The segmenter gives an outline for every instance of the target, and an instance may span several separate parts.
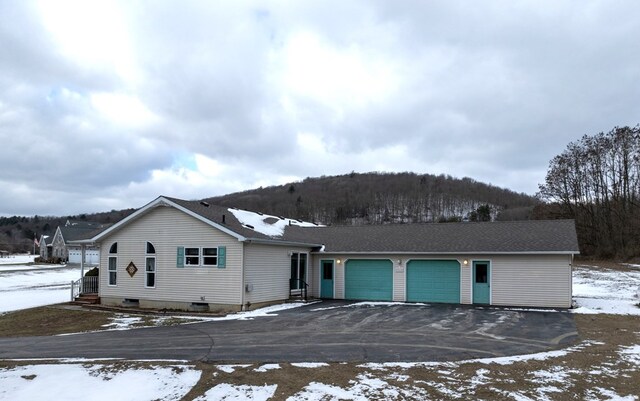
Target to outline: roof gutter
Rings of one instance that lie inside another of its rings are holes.
[[[414,251],[346,251],[333,250],[321,252],[317,251],[310,252],[313,254],[323,254],[327,255],[331,254],[350,255],[533,255],[577,255],[581,253],[578,251],[519,251],[515,252],[493,251],[462,251],[458,252],[454,251],[430,251],[426,252]]]
[[[306,243],[291,241],[285,241],[273,239],[246,238],[243,242],[254,244],[278,245],[281,246],[293,246],[314,247],[321,247],[323,244]]]

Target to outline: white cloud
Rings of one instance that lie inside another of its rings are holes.
[[[160,122],[160,118],[148,109],[137,97],[125,94],[117,93],[95,93],[90,96],[92,106],[106,118],[111,122],[117,125],[144,126]]]
[[[5,144],[0,161],[0,181],[7,190],[0,195],[0,214],[68,214],[142,205],[159,194],[199,198],[322,175],[372,171],[408,171],[465,176],[532,193],[543,180],[548,162],[572,140],[620,125],[636,125],[640,95],[637,90],[640,24],[633,17],[640,9],[636,2],[622,1],[613,6],[596,0],[583,7],[549,1],[508,4],[488,3],[479,9],[450,2],[307,2],[263,3],[154,2],[153,7],[134,1],[0,2],[0,141]]]

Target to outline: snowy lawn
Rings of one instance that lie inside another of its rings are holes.
[[[572,312],[591,314],[597,313],[618,314],[627,314],[640,315],[640,279],[640,267],[631,265],[627,271],[623,271],[607,269],[594,269],[587,266],[578,266],[574,268],[573,277],[573,296],[576,308]]]
[[[67,267],[59,265],[26,265],[10,266],[4,265],[0,271],[0,313],[57,303],[70,301],[70,282],[80,278],[80,267]]]
[[[395,400],[410,399],[433,400],[485,399],[534,400],[577,399],[586,400],[640,400],[640,310],[636,296],[640,279],[640,269],[633,267],[617,270],[576,267],[574,271],[575,318],[581,338],[580,342],[564,349],[512,357],[479,359],[454,362],[388,363],[303,363],[214,365],[202,363],[187,364],[176,367],[175,362],[157,362],[153,369],[141,362],[88,361],[82,364],[56,362],[47,366],[35,361],[0,361],[0,400],[27,399],[31,400],[74,399],[75,393],[57,393],[64,388],[90,388],[92,396],[82,395],[83,400],[121,399],[152,400],[292,400]],[[275,306],[246,313],[205,319],[254,319],[276,313],[285,306]],[[110,328],[127,329],[140,322],[134,316],[118,315]]]
[[[146,366],[136,367],[99,364],[46,364],[9,367],[0,370],[0,400],[62,400],[71,401],[106,400],[134,401],[151,400],[181,400],[200,379],[201,372],[189,366]]]
[[[22,254],[17,254],[15,255],[11,255],[7,257],[0,258],[0,269],[3,265],[20,264],[24,264],[33,263],[35,258],[40,255]]]

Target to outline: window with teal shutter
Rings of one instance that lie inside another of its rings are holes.
[[[184,247],[178,247],[177,250],[177,267],[180,268],[184,268]]]
[[[219,247],[218,248],[218,263],[217,267],[220,268],[225,268],[226,266],[226,247],[222,246],[221,246]]]

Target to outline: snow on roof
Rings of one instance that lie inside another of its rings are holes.
[[[294,219],[282,218],[265,214],[261,214],[254,212],[230,208],[229,211],[235,216],[238,221],[246,227],[268,236],[283,236],[285,227],[289,225],[294,225],[302,227],[318,227],[319,225]],[[273,221],[273,223],[266,222],[268,221]]]

